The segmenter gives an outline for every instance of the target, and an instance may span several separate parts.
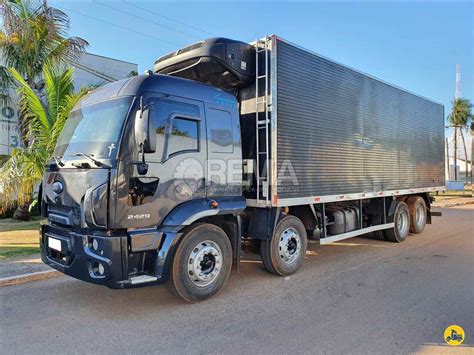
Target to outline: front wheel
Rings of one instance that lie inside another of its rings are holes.
[[[261,255],[264,266],[266,270],[276,275],[285,276],[295,273],[299,269],[303,262],[305,257],[307,246],[307,239],[306,230],[302,222],[296,216],[287,215],[278,222],[271,240],[265,240],[261,242]]]
[[[219,293],[223,288],[230,274],[232,263],[232,249],[230,241],[225,232],[220,228],[211,224],[198,224],[185,232],[175,254],[171,272],[171,281],[172,291],[188,302],[197,302],[211,297]]]
[[[399,243],[405,241],[409,233],[410,223],[410,216],[409,209],[406,203],[402,201],[398,202],[394,212],[393,216],[389,217],[387,221],[394,223],[394,227],[390,229],[383,230],[384,237],[388,241]]]

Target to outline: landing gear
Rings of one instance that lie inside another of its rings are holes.
[[[232,249],[230,241],[228,237],[222,229],[214,225],[208,224],[198,224],[185,232],[174,256],[171,275],[171,281],[172,291],[188,302],[197,302],[211,297],[219,293],[223,288],[230,274],[232,263]]]
[[[264,266],[271,273],[282,276],[293,274],[299,269],[304,260],[307,246],[307,236],[305,228],[302,222],[296,217],[288,215],[284,217],[278,222],[271,240],[265,240],[261,242],[261,255]]]

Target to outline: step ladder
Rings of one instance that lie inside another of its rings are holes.
[[[269,90],[269,43],[270,39],[267,35],[265,38],[256,40],[255,45],[255,52],[256,58],[255,63],[256,67],[255,90],[256,134],[256,196],[257,202],[263,201],[268,202],[270,198],[269,189],[270,163],[269,140],[270,126],[270,118],[269,109],[270,105],[268,92]],[[260,53],[264,53],[263,70],[260,70]],[[260,144],[261,132],[264,132],[264,141],[261,149]],[[264,84],[264,93],[262,97],[259,96],[260,89]],[[263,105],[263,111],[260,115],[259,108]],[[260,163],[263,158],[263,169],[260,168]],[[263,198],[260,198],[260,192],[261,194]]]

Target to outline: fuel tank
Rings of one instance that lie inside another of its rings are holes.
[[[334,207],[327,210],[327,214],[331,222],[327,229],[329,235],[335,235],[349,232],[357,229],[358,221],[359,209],[354,207],[347,206],[338,208]]]

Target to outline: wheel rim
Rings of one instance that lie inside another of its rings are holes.
[[[215,242],[208,240],[201,242],[193,248],[188,260],[188,275],[190,279],[196,286],[203,287],[207,286],[216,280],[221,271],[222,265],[222,252],[219,246]]]
[[[416,220],[417,226],[421,226],[424,224],[425,218],[425,212],[424,208],[422,204],[418,204],[416,207]]]
[[[290,265],[294,263],[298,258],[301,252],[301,239],[299,233],[293,228],[286,228],[280,236],[278,245],[280,258],[285,264]]]
[[[409,220],[407,211],[403,210],[402,209],[398,215],[397,222],[397,228],[400,235],[403,236],[407,234],[409,226]]]

